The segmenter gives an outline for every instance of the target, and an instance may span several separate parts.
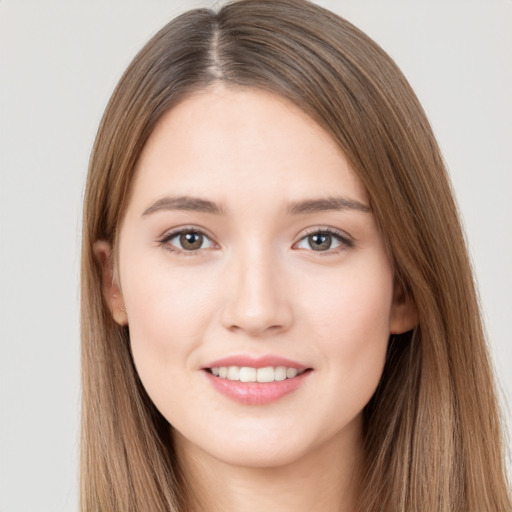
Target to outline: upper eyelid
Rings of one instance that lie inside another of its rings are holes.
[[[161,242],[171,239],[183,233],[190,232],[196,232],[206,237],[213,242],[217,243],[214,236],[207,230],[198,226],[184,226],[171,229],[164,232],[158,239]]]
[[[306,230],[300,232],[296,237],[297,241],[299,241],[308,236],[318,233],[326,233],[340,237],[342,239],[350,240],[351,242],[355,242],[355,239],[349,234],[345,231],[330,227],[326,226],[314,226],[316,227],[306,228]]]
[[[353,248],[355,245],[355,239],[345,232],[331,227],[314,227],[303,233],[291,247],[297,250],[303,250],[307,252],[313,252],[317,254],[315,255],[322,256],[335,255],[344,250]],[[296,247],[299,243],[309,236],[319,233],[325,233],[338,239],[340,246],[335,248],[331,248],[325,251],[315,251],[312,249],[305,249]]]
[[[187,250],[169,243],[173,239],[181,234],[189,232],[194,232],[200,234],[209,240],[213,246],[219,247],[219,245],[211,235],[209,235],[207,231],[201,228],[194,226],[181,226],[183,227],[171,229],[167,231],[160,237],[157,240],[158,245],[164,248],[168,251],[180,256],[185,256],[189,257],[194,256],[200,256],[206,250],[211,250],[213,247],[193,250]]]

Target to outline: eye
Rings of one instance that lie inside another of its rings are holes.
[[[209,237],[200,231],[193,229],[183,229],[179,231],[175,231],[164,236],[160,243],[166,246],[169,250],[179,252],[196,252],[202,249],[207,249],[211,248],[215,245]]]
[[[329,252],[327,251],[338,252],[334,250],[353,246],[353,241],[339,233],[328,230],[318,230],[311,233],[301,239],[295,246],[296,248],[301,249],[311,250],[319,252]]]

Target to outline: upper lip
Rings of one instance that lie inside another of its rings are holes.
[[[289,368],[295,368],[299,370],[305,370],[310,367],[289,359],[274,355],[267,355],[255,357],[248,355],[234,355],[213,361],[202,367],[203,369],[217,367],[226,367],[233,366],[259,368],[270,367],[277,367],[281,366]]]

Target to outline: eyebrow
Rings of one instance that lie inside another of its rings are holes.
[[[288,208],[288,213],[293,215],[308,214],[317,212],[333,210],[337,211],[350,210],[354,210],[367,213],[371,211],[370,207],[358,201],[342,197],[332,197],[323,199],[314,199],[298,201],[291,203]],[[156,201],[143,212],[143,217],[159,211],[173,210],[192,211],[220,215],[224,213],[221,206],[211,201],[196,197],[188,196],[178,196],[174,197],[165,197]]]
[[[299,201],[292,203],[289,207],[289,213],[296,215],[297,214],[307,214],[324,211],[333,210],[341,211],[346,210],[354,210],[368,213],[371,211],[370,207],[358,201],[342,197],[330,197],[330,198]]]
[[[221,207],[215,203],[204,199],[188,196],[179,196],[175,197],[165,197],[158,200],[149,207],[143,212],[142,217],[158,211],[173,210],[180,210],[201,212],[220,215],[224,212]]]

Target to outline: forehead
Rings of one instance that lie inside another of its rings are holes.
[[[271,196],[276,200],[298,200],[306,196],[326,196],[338,190],[360,201],[367,202],[366,192],[341,150],[328,133],[291,102],[275,94],[251,88],[236,88],[217,85],[209,89],[191,95],[163,116],[145,145],[137,166],[132,193],[137,198],[152,198],[169,194],[215,195],[218,201],[233,200],[234,195],[242,201]]]

